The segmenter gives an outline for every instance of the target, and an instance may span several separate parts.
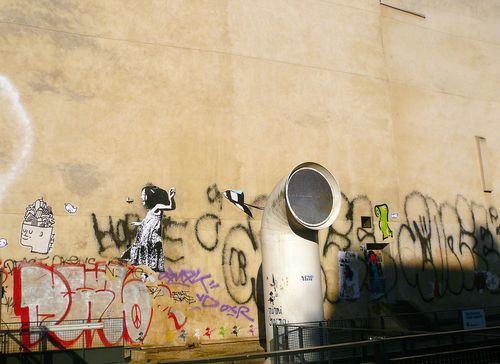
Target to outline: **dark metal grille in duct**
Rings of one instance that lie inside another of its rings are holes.
[[[331,213],[333,205],[332,189],[326,178],[320,173],[313,169],[305,168],[293,173],[288,182],[287,196],[289,205],[296,217],[306,224],[313,225],[318,225],[327,220]]]

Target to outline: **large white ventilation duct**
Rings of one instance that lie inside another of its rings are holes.
[[[341,201],[340,187],[331,173],[319,164],[313,163],[303,163],[294,168],[274,189],[269,198],[264,210],[261,229],[262,243],[262,260],[267,350],[271,350],[273,337],[272,324],[318,321],[324,320],[319,246],[318,241],[318,231],[331,225],[339,214]]]

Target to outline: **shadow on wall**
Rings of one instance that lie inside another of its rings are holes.
[[[386,289],[386,278],[383,274],[372,277],[369,273],[364,277],[360,278],[359,296],[355,297],[347,295],[338,298],[333,305],[332,314],[326,318],[331,319],[366,316],[378,313],[373,310],[380,302],[392,304],[401,301],[411,301],[414,306],[424,311],[494,306],[498,304],[500,289],[498,274],[490,271],[479,271],[456,269],[452,270],[448,269],[443,280],[436,280],[436,270],[432,268],[425,268],[405,266],[397,270],[398,277],[401,282],[390,290]],[[415,279],[414,285],[410,285],[404,276],[402,271]],[[339,286],[339,292],[343,289]]]
[[[497,302],[500,289],[500,262],[498,230],[499,222],[496,207],[487,208],[458,195],[454,204],[446,202],[439,205],[434,199],[419,192],[412,192],[405,197],[404,212],[392,239],[385,240],[390,244],[380,251],[376,251],[368,257],[369,247],[384,241],[381,232],[372,227],[363,227],[362,216],[371,216],[372,204],[367,196],[359,196],[349,200],[344,194],[341,218],[329,230],[326,238],[322,244],[322,263],[325,287],[325,302],[330,304],[329,318],[338,318],[371,314],[368,303],[383,300],[390,302],[403,299],[411,301],[422,310],[430,310],[493,305]],[[389,221],[393,226],[397,221]]]

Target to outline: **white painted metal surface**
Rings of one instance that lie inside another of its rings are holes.
[[[272,324],[306,322],[323,320],[323,302],[321,282],[321,272],[319,246],[317,239],[317,231],[331,225],[339,214],[341,198],[339,185],[331,173],[323,167],[314,163],[305,163],[298,166],[277,185],[271,194],[264,210],[261,231],[262,236],[263,272],[267,350],[271,350],[273,337]]]

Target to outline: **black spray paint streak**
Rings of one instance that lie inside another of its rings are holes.
[[[114,219],[110,216],[107,217],[107,224],[100,224],[96,214],[92,213],[91,217],[92,219],[94,233],[98,247],[98,251],[101,256],[106,256],[106,251],[111,248],[115,248],[122,252],[135,241],[137,227],[130,224],[141,220],[138,214],[126,214],[123,219]],[[183,235],[188,224],[188,221],[176,221],[169,216],[162,219],[162,234],[164,243],[168,244],[183,245]],[[171,256],[170,250],[166,248],[165,259],[170,262],[177,262],[183,259],[185,256]]]
[[[257,281],[258,269],[254,269],[260,266],[261,257],[260,254],[260,242],[255,225],[255,220],[247,217],[246,225],[238,224],[230,228],[224,240],[224,246],[222,250],[222,265],[227,292],[236,303],[241,304],[245,304],[253,299],[257,304]],[[264,204],[268,196],[262,195],[253,200],[253,204]],[[251,271],[249,262],[254,262],[253,267]],[[254,263],[259,260],[259,264]]]
[[[490,272],[500,277],[500,254],[497,247],[498,241],[494,234],[500,234],[499,215],[495,207],[486,208],[459,195],[453,203],[446,202],[439,204],[432,198],[419,192],[412,192],[406,196],[399,229],[395,229],[393,239],[389,244],[396,245],[393,257],[389,246],[384,251],[384,270],[386,295],[398,286],[414,288],[423,301],[429,302],[447,294],[456,295],[479,288],[477,281],[478,272]],[[259,232],[261,223],[248,218],[245,222],[226,227],[218,211],[223,211],[222,194],[214,183],[206,189],[206,195],[211,211],[202,215],[193,223],[166,218],[163,223],[163,233],[164,243],[176,244],[182,248],[188,229],[193,229],[196,242],[206,251],[219,257],[227,293],[236,304],[246,304],[253,300],[257,302],[257,278],[261,257]],[[374,205],[368,197],[363,195],[350,199],[342,193],[342,208],[338,219],[328,230],[326,238],[319,242],[322,255],[322,274],[325,281],[325,302],[338,303],[338,279],[331,268],[338,265],[337,255],[340,250],[358,252],[358,258],[353,264],[359,275],[361,291],[369,291],[368,263],[360,248],[376,241],[376,224],[363,228],[361,217],[369,217],[373,221]],[[107,216],[104,223],[92,214],[93,228],[101,256],[111,247],[123,250],[135,239],[135,227],[130,227],[130,222],[139,220],[138,214],[127,214],[122,220]],[[180,255],[165,257],[170,262],[180,262],[184,257]],[[264,205],[268,197],[261,195],[252,204]],[[498,293],[500,289],[487,289],[492,293]]]
[[[438,204],[434,199],[419,192],[412,192],[405,198],[405,216],[406,220],[401,226],[397,237],[398,251],[398,261],[403,278],[409,286],[417,289],[422,300],[429,302],[436,298],[443,297],[447,292],[453,295],[459,295],[465,291],[472,291],[476,288],[475,277],[478,272],[489,272],[500,276],[500,257],[492,232],[494,228],[491,224],[495,224],[498,219],[498,211],[493,207],[487,209],[474,202],[469,202],[463,196],[458,195],[454,205],[448,203]],[[488,289],[492,293],[498,293],[500,288]]]
[[[107,226],[104,228],[102,223],[100,227],[96,214],[92,213],[92,220],[94,233],[97,241],[99,254],[102,255],[109,247],[114,247],[120,250],[125,250],[135,239],[137,227],[132,227],[130,223],[140,221],[140,218],[138,214],[126,214],[123,219],[119,219],[115,222],[111,216],[108,216]]]
[[[219,242],[219,229],[221,225],[221,221],[219,217],[214,214],[208,213],[197,219],[194,227],[195,231],[195,235],[197,240],[201,247],[208,251],[213,251],[217,246]],[[212,232],[209,237],[206,237],[207,234],[203,234],[203,231],[207,231],[207,230]]]

